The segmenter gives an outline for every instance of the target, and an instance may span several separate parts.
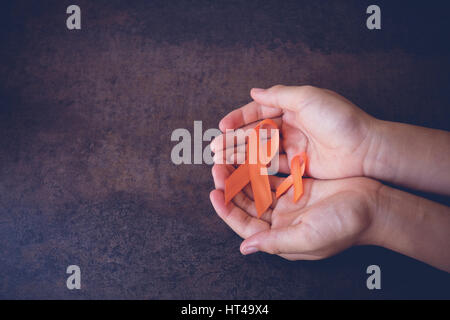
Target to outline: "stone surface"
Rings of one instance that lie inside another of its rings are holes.
[[[445,273],[403,256],[380,248],[366,247],[354,248],[328,260],[313,262],[289,262],[263,253],[243,258],[239,252],[240,239],[217,217],[209,201],[209,193],[213,186],[209,165],[174,166],[170,160],[171,134],[175,128],[188,128],[192,133],[194,120],[202,120],[204,129],[215,127],[225,114],[249,101],[249,88],[279,84],[311,84],[336,90],[376,117],[449,130],[450,78],[448,10],[436,5],[427,7],[399,1],[378,1],[383,13],[383,31],[371,32],[365,28],[367,1],[199,1],[193,4],[189,1],[76,1],[82,11],[82,31],[68,31],[65,26],[67,1],[2,1],[0,68],[0,298],[177,299],[231,298],[288,299],[328,298],[449,298],[449,276]],[[366,266],[380,264],[383,274],[381,292],[371,292],[365,288]],[[80,265],[82,272],[82,291],[67,291],[65,269],[72,264]],[[448,204],[448,198],[425,195]]]

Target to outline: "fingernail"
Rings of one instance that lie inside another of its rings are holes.
[[[252,89],[253,93],[258,93],[256,94],[261,93],[265,92],[265,89],[259,88],[254,88]]]
[[[245,247],[242,249],[242,253],[245,255],[252,254],[258,252],[258,249],[255,247]]]

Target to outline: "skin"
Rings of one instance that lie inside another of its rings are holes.
[[[292,87],[276,86],[266,90],[253,89],[251,93],[254,101],[224,117],[219,125],[221,130],[254,127],[261,119],[272,118],[280,126],[282,141],[280,148],[280,171],[289,172],[290,159],[306,149],[309,160],[306,174],[314,179],[304,179],[305,191],[298,203],[292,203],[292,188],[278,200],[274,199],[271,207],[261,218],[257,220],[251,189],[248,185],[226,206],[223,193],[225,179],[234,171],[234,166],[217,164],[212,168],[216,189],[211,192],[211,201],[218,215],[237,233],[246,240],[241,244],[241,253],[248,254],[260,251],[279,255],[290,260],[314,260],[329,257],[353,245],[368,244],[383,246],[423,261],[443,270],[450,271],[450,253],[446,249],[450,243],[450,212],[449,208],[386,186],[368,177],[383,179],[414,188],[446,194],[450,191],[450,136],[448,132],[380,121],[368,115],[344,98],[333,92],[312,87]],[[215,139],[211,145],[212,150],[227,157],[239,158],[233,148],[227,149],[225,143],[233,135],[225,134]],[[270,176],[272,191],[281,183],[282,178]]]
[[[280,161],[280,172],[290,172],[289,165],[292,158],[303,151],[307,153],[310,162],[306,174],[315,179],[335,179],[364,176],[387,181],[410,188],[449,195],[450,191],[450,132],[431,129],[410,125],[378,120],[363,111],[343,97],[331,91],[309,86],[295,87],[275,86],[269,89],[252,89],[251,94],[254,101],[230,113],[222,119],[219,126],[223,133],[228,129],[253,128],[261,119],[272,118],[279,126],[282,139]],[[232,148],[223,153],[225,142],[232,140],[233,134],[223,134],[212,141],[211,149],[218,154],[222,153],[229,159]]]
[[[211,200],[216,211],[223,220],[241,237],[250,241],[241,245],[241,251],[245,254],[261,251],[280,255],[285,258],[291,260],[305,259],[314,260],[327,257],[358,243],[362,238],[362,234],[367,231],[371,224],[371,208],[376,204],[376,190],[382,185],[372,180],[363,178],[357,178],[329,181],[323,181],[311,179],[304,179],[304,194],[297,204],[292,202],[293,192],[292,188],[284,195],[277,200],[273,197],[272,207],[258,220],[250,187],[239,193],[230,204],[225,205],[223,191],[226,179],[234,169],[226,165],[214,165],[213,170],[213,175],[216,188],[211,194]],[[278,177],[271,177],[271,185],[274,191],[283,179]],[[260,233],[268,239],[257,239],[252,242],[250,238]],[[277,246],[276,241],[286,241],[285,245]]]

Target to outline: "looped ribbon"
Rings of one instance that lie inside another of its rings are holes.
[[[271,161],[278,151],[279,145],[279,134],[278,127],[274,121],[270,119],[266,119],[259,123],[255,128],[255,134],[251,135],[247,147],[246,159],[244,163],[237,168],[225,181],[225,203],[227,204],[250,182],[259,219],[272,203],[272,197],[267,168],[267,164]],[[292,174],[285,179],[276,191],[276,197],[278,198],[288,190],[294,184],[294,202],[298,201],[303,193],[302,177],[304,173],[307,159],[305,152],[294,157],[291,162],[291,168]],[[263,150],[270,150],[270,154],[260,152],[260,136],[259,131],[262,126],[268,126],[276,129],[276,133],[262,145]],[[256,161],[249,161],[253,158],[251,156],[257,154]]]
[[[272,195],[266,166],[273,158],[278,151],[279,143],[279,133],[277,124],[272,119],[266,119],[258,124],[255,128],[254,134],[250,135],[245,162],[236,169],[231,176],[226,179],[225,184],[225,203],[227,204],[250,182],[251,186],[253,192],[258,218],[268,209],[272,202]],[[261,154],[260,149],[260,128],[265,125],[276,129],[275,135],[262,145],[263,150],[271,150],[269,155],[265,152]],[[275,152],[271,152],[274,148]],[[254,159],[256,154],[256,159]]]
[[[299,200],[303,193],[303,186],[302,177],[305,171],[307,159],[306,153],[304,152],[299,155],[295,156],[291,161],[291,168],[292,174],[287,177],[279,186],[276,191],[276,198],[278,199],[282,195],[294,184],[294,197],[293,199],[295,203]]]

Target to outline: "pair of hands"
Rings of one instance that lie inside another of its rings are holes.
[[[229,204],[225,206],[224,193],[225,180],[233,171],[235,166],[224,164],[215,164],[212,171],[216,189],[210,193],[211,201],[218,215],[238,234],[245,239],[241,245],[241,252],[246,255],[259,251],[276,254],[290,260],[313,260],[325,258],[335,254],[353,245],[376,243],[379,235],[374,222],[377,216],[379,191],[382,187],[381,183],[364,177],[368,166],[373,165],[368,158],[372,145],[376,139],[374,127],[376,119],[370,116],[341,96],[331,91],[308,86],[296,87],[276,86],[266,90],[253,88],[251,95],[254,101],[232,112],[223,118],[219,125],[222,133],[229,129],[248,129],[254,127],[261,120],[271,118],[279,125],[282,141],[280,147],[280,172],[288,173],[291,159],[305,150],[309,159],[306,175],[311,178],[304,180],[304,194],[297,203],[293,203],[292,187],[287,193],[277,200],[274,192],[284,178],[269,176],[274,198],[271,207],[260,219],[256,218],[256,211],[250,186],[246,186]],[[225,141],[231,137],[225,133],[211,142],[211,150],[217,153],[223,152]]]

